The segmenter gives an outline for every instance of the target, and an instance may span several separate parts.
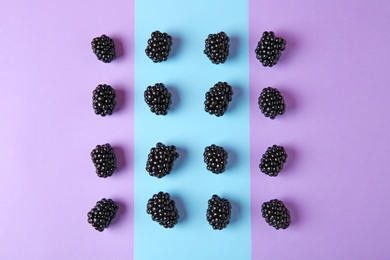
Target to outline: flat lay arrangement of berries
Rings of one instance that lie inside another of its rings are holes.
[[[151,148],[146,160],[145,170],[152,177],[160,179],[170,174],[173,170],[175,161],[180,155],[175,145],[168,145],[158,142],[155,147]],[[169,193],[160,191],[148,200],[145,212],[150,215],[152,220],[165,228],[172,228],[179,223],[179,211]],[[217,117],[223,116],[228,109],[234,93],[232,87],[227,82],[219,81],[205,93],[204,111]],[[256,57],[266,68],[276,65],[287,44],[285,39],[278,37],[271,31],[266,31],[262,35],[255,51]],[[214,194],[208,201],[208,206],[206,212],[206,220],[214,230],[224,230],[230,222],[232,213],[235,210],[229,200]],[[172,96],[168,88],[162,83],[155,84],[145,89],[143,99],[151,112],[157,115],[167,116],[172,102]],[[98,177],[105,178],[112,176],[117,168],[116,154],[110,143],[97,145],[90,155]],[[145,55],[155,63],[167,62],[173,43],[173,38],[168,33],[157,31],[152,32],[146,44]],[[113,200],[104,198],[96,203],[95,207],[87,214],[89,223],[97,230],[101,232],[108,227],[117,214],[118,206]],[[230,39],[224,31],[216,34],[209,34],[205,42],[204,53],[213,64],[224,64],[229,57]],[[276,88],[267,87],[262,90],[258,99],[259,109],[264,116],[273,119],[285,113],[286,105],[283,96]],[[277,229],[287,229],[291,223],[290,213],[281,200],[274,199],[261,205],[262,216],[267,224]],[[259,168],[261,172],[269,176],[276,177],[282,170],[287,160],[287,154],[283,146],[274,145],[266,149],[260,160]],[[99,84],[93,92],[93,107],[95,114],[104,117],[113,113],[116,105],[116,94],[114,88],[106,84]],[[207,171],[219,175],[225,172],[229,156],[227,150],[220,146],[213,144],[204,148],[203,158]],[[115,43],[110,37],[103,35],[93,39],[91,43],[92,49],[98,60],[108,63],[112,62],[116,57]]]

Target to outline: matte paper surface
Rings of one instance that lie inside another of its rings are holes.
[[[2,93],[0,138],[1,148],[0,176],[2,205],[0,212],[0,259],[158,259],[284,259],[389,259],[389,189],[390,146],[389,95],[390,33],[388,29],[390,10],[389,1],[307,1],[254,0],[242,1],[195,1],[119,0],[106,2],[90,1],[5,1],[0,2],[2,13],[0,20],[1,49],[0,76]],[[164,230],[146,214],[146,201],[159,190],[169,192],[177,202],[181,218],[175,229]],[[148,152],[158,141],[179,147],[180,156],[171,174],[161,179],[150,177],[144,169]],[[254,51],[262,32],[271,30],[288,41],[278,65],[265,69],[255,57]],[[204,93],[218,81],[226,81],[233,86],[235,93],[229,110],[220,119],[203,111]],[[214,193],[231,200],[233,205],[232,223],[224,230],[214,232],[206,220],[207,201]],[[143,90],[158,82],[165,83],[174,95],[172,109],[166,117],[152,115],[143,99]],[[89,155],[96,144],[112,143],[118,156],[118,171],[109,179],[98,178]],[[100,234],[87,223],[87,213],[101,198],[111,198],[119,204],[118,216],[108,229]],[[273,198],[282,199],[291,211],[292,225],[286,230],[275,230],[263,221],[260,210],[261,204]],[[174,37],[173,51],[167,62],[155,65],[144,53],[147,40],[153,30],[166,31]],[[287,108],[286,114],[273,120],[262,116],[256,100],[262,89],[268,86],[277,87],[285,97]],[[203,53],[204,41],[208,34],[224,31],[231,37],[231,54],[225,64],[213,65]],[[260,172],[258,166],[262,153],[273,144],[284,145],[289,155],[285,167],[278,177],[272,178]],[[102,117],[95,115],[92,108],[92,91],[99,84],[110,84],[118,93],[118,107],[112,116]],[[229,152],[228,169],[221,176],[207,172],[203,159],[203,148],[213,143],[226,147]],[[103,34],[113,37],[119,57],[109,65],[97,60],[91,49],[90,40]]]

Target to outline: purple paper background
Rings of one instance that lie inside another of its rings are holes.
[[[390,186],[389,167],[390,142],[389,102],[389,25],[390,5],[388,1],[360,1],[260,1],[250,0],[251,175],[252,212],[252,259],[390,259],[389,242],[390,225],[387,220],[390,210],[388,203]],[[134,1],[39,1],[3,1],[0,5],[2,12],[0,19],[1,46],[0,79],[2,89],[0,140],[1,145],[0,176],[2,205],[0,211],[0,259],[132,259],[133,252],[133,81]],[[278,65],[272,68],[263,68],[252,53],[263,30],[273,30],[289,42]],[[113,178],[103,179],[96,178],[89,154],[94,145],[110,142],[118,152],[120,169]],[[115,199],[121,206],[118,219],[102,235],[86,224],[86,213],[103,197]],[[275,231],[260,218],[260,203],[273,198],[282,199],[291,210],[293,223],[288,230]],[[288,106],[286,114],[272,121],[262,116],[257,106],[257,98],[262,88],[269,85],[279,88],[284,95]],[[110,117],[103,118],[94,115],[91,106],[91,91],[100,83],[111,84],[118,92],[119,109]],[[277,179],[260,174],[257,167],[261,154],[274,143],[285,146],[289,155],[286,167]],[[110,65],[97,61],[90,49],[91,39],[104,33],[114,38],[118,46],[120,57]]]
[[[133,40],[134,1],[56,1],[6,1],[1,3],[0,33],[1,37],[0,60],[2,100],[0,104],[1,116],[0,141],[1,145],[0,182],[0,196],[2,201],[0,211],[0,259],[131,259],[133,255],[133,122]],[[101,233],[94,230],[87,222],[87,212],[103,197],[115,199],[120,207],[119,216],[110,228]],[[114,146],[118,155],[119,169],[110,179],[97,178],[89,155],[94,146],[108,142]],[[100,83],[111,84],[118,92],[118,109],[112,116],[103,118],[94,114],[92,107],[92,91]],[[104,33],[114,38],[119,49],[119,58],[109,65],[97,60],[92,52],[90,43],[93,38]]]
[[[390,57],[390,33],[389,29],[390,1],[311,1],[307,0],[289,1],[264,1],[250,0],[250,61],[251,153],[252,259],[390,259],[389,242],[390,227],[388,219],[390,212],[389,201],[390,179],[389,173],[390,165],[390,122],[388,114],[390,107],[389,69]],[[261,35],[264,30],[271,30],[288,41],[287,48],[278,64],[271,68],[263,68],[252,54]],[[277,231],[267,225],[261,217],[260,207],[263,202],[274,198],[282,199],[291,211],[293,223],[289,229]],[[257,98],[262,88],[268,86],[277,87],[285,97],[287,105],[287,113],[272,121],[262,116],[257,104]],[[285,146],[289,156],[285,168],[277,178],[271,178],[259,172],[258,165],[262,153],[274,143]]]

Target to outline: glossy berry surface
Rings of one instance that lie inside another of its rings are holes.
[[[229,54],[229,47],[230,47],[229,43],[230,39],[225,32],[219,32],[221,33],[213,34],[209,34],[206,40],[205,41],[205,47],[204,54],[210,59],[212,63],[217,64],[223,63],[226,61]]]
[[[205,95],[205,101],[204,103],[205,107],[205,111],[218,117],[223,116],[226,111],[227,111],[229,104],[229,103],[232,99],[234,93],[232,88],[228,83],[224,82],[218,82],[211,88],[209,90]]]
[[[267,148],[266,152],[263,155],[260,162],[259,167],[261,171],[262,172],[270,176],[276,177],[283,168],[285,162],[286,162],[287,158],[287,154],[283,146],[272,145],[274,146]]]
[[[106,228],[108,228],[111,222],[115,217],[118,210],[118,205],[112,200],[103,198],[103,199],[97,202],[94,208],[92,208],[90,212],[87,215],[88,219],[88,223],[90,223],[94,228],[100,232],[101,232]]]
[[[278,230],[279,229],[285,229],[289,227],[291,222],[290,213],[288,209],[285,206],[282,201],[275,199],[274,199],[267,202],[263,203],[261,208],[262,216],[268,224]]]
[[[154,194],[152,198],[148,200],[146,212],[151,215],[152,220],[155,221],[165,228],[173,228],[177,224],[180,217],[177,209],[175,205],[175,201],[171,199],[169,193],[165,193],[160,191],[158,194]]]
[[[172,145],[171,146],[167,146],[161,143],[157,143],[155,147],[151,148],[146,164],[146,171],[152,176],[159,178],[161,178],[167,175],[171,172],[174,165],[174,161],[179,157],[179,153],[176,151],[176,147]]]
[[[171,49],[172,43],[172,37],[166,33],[163,33],[159,31],[155,31],[151,33],[151,37],[149,38],[147,42],[147,46],[145,50],[146,55],[155,63],[157,63],[162,62],[167,60]]]
[[[230,202],[226,199],[225,198],[221,198],[217,195],[213,195],[211,199],[208,200],[208,206],[206,216],[207,220],[214,230],[221,230],[227,227],[227,226],[230,222],[231,215],[231,211],[232,207]]]
[[[93,92],[93,107],[95,114],[103,116],[110,115],[112,114],[115,108],[116,104],[116,99],[115,101],[116,95],[115,90],[110,86],[105,84],[101,84],[97,86]]]
[[[219,174],[224,172],[227,164],[228,154],[228,152],[222,147],[212,144],[214,145],[208,146],[206,147],[204,151],[204,161],[206,164],[206,169],[216,174]]]
[[[97,145],[95,149],[92,150],[91,154],[91,158],[96,170],[96,174],[100,177],[102,178],[106,178],[112,176],[112,175],[117,168],[115,151],[114,150],[109,143],[102,145]]]
[[[151,112],[155,113],[157,115],[167,115],[169,109],[172,102],[171,98],[171,94],[168,89],[167,89],[163,83],[158,83],[153,86],[148,86],[146,90],[144,92],[144,100],[149,107]]]
[[[265,117],[269,117],[271,119],[275,119],[278,115],[282,115],[285,113],[286,107],[284,99],[280,92],[275,88],[269,87],[265,87],[262,91],[258,99],[258,104],[261,111]]]
[[[265,31],[262,36],[259,42],[255,51],[256,55],[256,58],[261,62],[263,66],[267,67],[271,67],[277,64],[278,61],[281,56],[283,50],[284,52],[287,43],[285,39],[279,37],[275,37],[275,36],[274,32],[270,31],[270,32]]]
[[[116,58],[115,45],[113,40],[109,37],[105,35],[102,35],[102,36],[94,38],[91,43],[92,49],[96,56],[98,60],[100,60],[104,62],[105,63],[109,63],[115,59]]]

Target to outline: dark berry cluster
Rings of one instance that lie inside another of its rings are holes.
[[[228,154],[228,152],[222,147],[212,144],[212,145],[205,148],[203,156],[204,156],[204,161],[206,164],[207,170],[208,170],[216,174],[219,174],[224,172],[227,164]]]
[[[229,54],[229,43],[230,39],[225,32],[219,32],[221,33],[213,34],[209,34],[206,40],[205,41],[205,48],[204,52],[211,61],[212,63],[216,64],[223,63],[226,61]]]
[[[144,92],[144,99],[146,103],[149,107],[151,112],[155,113],[157,115],[165,115],[167,114],[171,104],[171,94],[168,89],[167,89],[163,83],[157,83],[153,86],[148,86],[146,90]]]
[[[146,170],[150,175],[158,178],[162,178],[170,173],[174,165],[174,161],[179,157],[179,153],[176,151],[176,147],[172,145],[173,146],[167,146],[159,142],[156,145],[156,147],[151,148],[146,164]]]
[[[216,230],[221,230],[227,227],[227,226],[230,222],[231,214],[231,208],[232,208],[231,204],[227,199],[223,198],[221,198],[217,195],[213,195],[211,199],[209,199],[208,203],[208,207],[206,215],[207,220],[212,227]]]
[[[269,87],[265,87],[262,91],[258,99],[258,104],[261,111],[264,115],[265,116],[274,119],[279,115],[283,115],[285,113],[286,107],[284,99],[280,92],[275,88]]]
[[[151,33],[151,38],[149,38],[147,42],[147,46],[145,50],[146,55],[154,62],[156,63],[164,61],[166,61],[169,55],[171,49],[172,43],[172,37],[166,33],[163,33],[159,31],[155,31]]]
[[[91,43],[92,49],[95,54],[97,58],[105,63],[109,63],[115,59],[116,58],[115,45],[113,40],[109,37],[105,35],[102,35],[102,36],[94,38]]]
[[[273,67],[271,66],[276,65],[281,55],[282,51],[284,51],[286,47],[287,42],[283,38],[277,37],[276,38],[274,32],[270,31],[270,32],[265,31],[262,36],[259,42],[255,51],[256,55],[256,57],[262,64],[264,66]]]
[[[111,221],[115,218],[118,208],[117,204],[112,200],[103,198],[103,199],[97,202],[94,208],[92,208],[90,212],[87,215],[88,219],[88,223],[90,223],[94,228],[100,232],[101,232],[110,225]]]
[[[93,92],[93,106],[95,113],[95,114],[103,116],[110,115],[112,114],[115,108],[116,104],[115,97],[116,99],[116,94],[114,89],[109,85],[103,84],[101,84],[97,86]]]
[[[171,199],[169,193],[165,193],[160,191],[158,194],[154,194],[152,198],[148,200],[146,212],[151,215],[152,220],[155,221],[161,225],[166,228],[172,228],[178,223],[179,217],[178,211],[175,205],[175,201]]]
[[[95,166],[97,175],[102,178],[106,178],[112,175],[116,169],[117,168],[115,151],[114,150],[109,143],[102,145],[97,145],[95,149],[93,149],[91,153],[91,157],[92,161]]]
[[[288,228],[291,222],[290,213],[288,209],[285,206],[282,201],[275,199],[274,199],[267,202],[263,203],[261,209],[262,215],[266,222],[271,226],[278,230],[279,229],[284,229]]]
[[[283,168],[285,162],[286,162],[287,158],[287,154],[283,146],[272,145],[274,146],[270,147],[269,147],[263,155],[260,162],[259,167],[262,172],[270,176],[276,177]]]
[[[223,116],[226,111],[228,108],[229,103],[232,99],[233,94],[233,90],[232,88],[228,83],[224,82],[218,82],[211,88],[209,90],[205,95],[205,101],[204,103],[205,107],[205,111],[218,117]]]

